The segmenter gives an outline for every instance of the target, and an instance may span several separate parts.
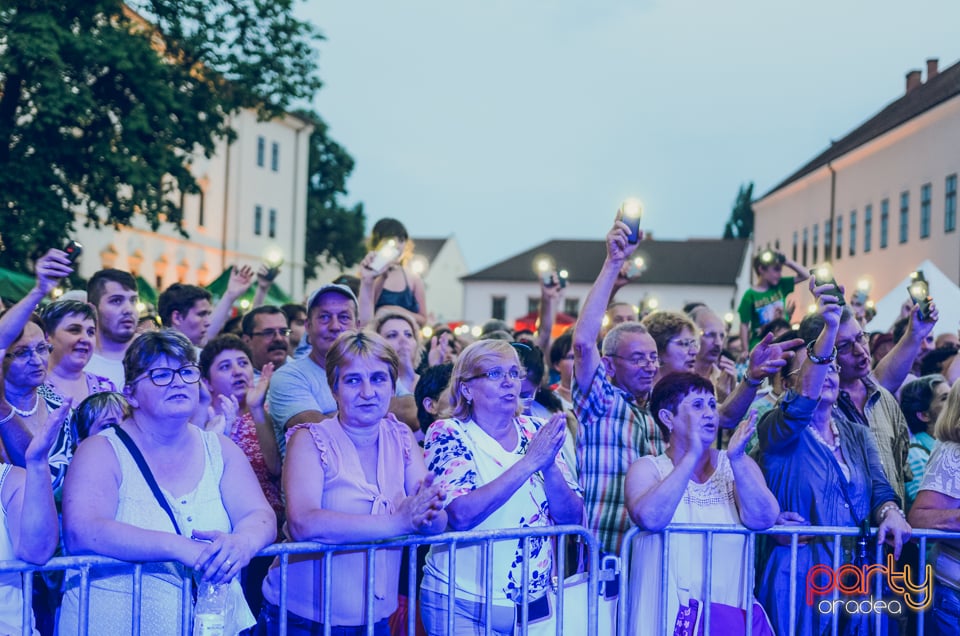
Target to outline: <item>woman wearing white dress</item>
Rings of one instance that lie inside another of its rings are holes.
[[[674,373],[663,378],[654,388],[650,402],[651,413],[671,445],[666,452],[658,457],[648,456],[637,460],[628,471],[625,487],[629,514],[636,524],[652,533],[658,533],[670,524],[718,524],[741,525],[757,530],[772,527],[779,513],[778,503],[766,485],[759,466],[743,451],[755,428],[755,418],[742,422],[733,434],[726,452],[710,447],[717,436],[718,421],[716,399],[711,382],[693,373]],[[711,585],[710,602],[746,609],[743,577],[746,552],[745,536],[716,534],[713,540],[713,579],[704,581],[706,566],[706,543],[703,533],[670,535],[666,607],[668,627],[674,625],[679,610],[694,600],[702,604],[706,596],[706,583]],[[662,534],[644,534],[637,539],[633,548],[630,587],[630,608],[626,614],[634,620],[628,631],[632,634],[660,634],[665,618],[661,613]],[[727,631],[718,632],[719,624],[713,623],[714,633],[733,634]],[[760,612],[760,605],[754,604],[754,612]]]

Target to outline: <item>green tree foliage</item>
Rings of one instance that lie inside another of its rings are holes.
[[[725,225],[723,239],[741,238],[746,239],[751,237],[754,229],[754,212],[752,206],[752,194],[754,185],[751,181],[748,185],[741,185],[729,219]]]
[[[313,27],[292,17],[293,0],[139,0],[128,4],[139,13],[132,12],[118,0],[7,0],[0,5],[0,179],[3,250],[0,254],[0,266],[23,267],[34,254],[62,244],[73,228],[74,210],[85,214],[86,224],[122,226],[140,213],[155,230],[165,221],[180,227],[182,217],[174,191],[200,192],[189,166],[191,153],[211,155],[219,138],[232,138],[229,115],[242,107],[256,108],[263,118],[287,109],[292,102],[311,99],[320,87],[312,43],[320,38]]]
[[[347,268],[359,262],[365,254],[364,241],[365,219],[362,202],[348,208],[341,204],[340,197],[347,193],[346,182],[354,166],[354,160],[338,143],[328,137],[328,126],[315,112],[302,112],[298,114],[313,122],[315,127],[310,139],[309,155],[307,205],[307,236],[304,271],[306,279],[316,277],[318,267],[329,261],[337,263],[341,268]]]

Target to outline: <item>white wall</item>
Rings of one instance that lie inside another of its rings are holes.
[[[430,318],[429,322],[448,322],[460,320],[463,306],[463,286],[459,279],[468,273],[466,262],[455,238],[451,236],[443,245],[434,259],[424,277],[428,310]]]

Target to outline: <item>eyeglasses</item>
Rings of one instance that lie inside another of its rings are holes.
[[[264,336],[271,339],[277,336],[287,337],[291,334],[292,330],[288,328],[270,328],[257,332],[253,332],[248,335],[253,336]]]
[[[692,339],[672,339],[667,342],[674,344],[679,346],[684,349],[690,350],[691,349],[699,349],[699,340],[690,338]]]
[[[632,357],[625,357],[610,353],[608,357],[620,359],[636,367],[646,366],[648,365],[659,366],[660,360],[657,354],[652,354],[648,356],[642,354]]]
[[[155,386],[164,387],[171,384],[175,375],[179,375],[183,382],[190,384],[196,383],[200,380],[201,374],[200,368],[196,365],[190,364],[177,369],[165,368],[151,369],[143,376],[134,380],[134,383],[148,377]]]
[[[51,344],[43,343],[32,349],[25,347],[6,354],[5,358],[11,358],[21,362],[28,361],[35,353],[38,358],[43,358],[49,355],[53,348]]]
[[[499,382],[504,380],[504,378],[508,378],[513,381],[522,380],[527,376],[519,369],[514,367],[506,371],[501,368],[497,367],[468,378],[467,381],[484,378],[488,379],[495,382]]]
[[[845,354],[845,353],[851,352],[855,344],[859,344],[869,351],[869,343],[867,335],[861,331],[854,339],[840,343],[836,345],[837,352]]]
[[[722,340],[725,336],[724,332],[712,331],[706,332],[701,330],[700,334],[702,338],[714,340]]]

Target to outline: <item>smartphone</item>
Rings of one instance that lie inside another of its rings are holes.
[[[569,275],[567,270],[561,269],[558,273],[558,277],[559,285],[561,289],[566,287]]]
[[[264,263],[267,267],[266,275],[266,279],[271,282],[275,280],[279,273],[284,261],[281,259]]]
[[[619,211],[621,220],[629,227],[628,239],[629,243],[634,244],[638,243],[640,234],[639,228],[641,219],[643,215],[643,204],[637,199],[631,198],[626,200],[622,203]]]
[[[400,249],[397,243],[394,239],[389,239],[381,244],[376,251],[375,256],[370,265],[371,270],[379,273],[396,260],[401,254]]]
[[[922,320],[927,321],[930,319],[930,304],[933,300],[929,295],[929,285],[922,271],[919,270],[911,274],[911,282],[908,288],[908,292],[913,302],[920,306]]]
[[[63,249],[63,250],[67,255],[71,265],[76,263],[76,262],[83,252],[83,248],[82,244],[75,240],[70,240]]]
[[[552,270],[545,270],[541,275],[541,279],[544,286],[548,288],[555,286],[557,284],[554,278]]]
[[[823,266],[809,270],[814,279],[815,283],[818,286],[830,284],[834,288],[826,293],[835,296],[838,300],[838,305],[842,306],[846,304],[845,299],[833,275],[832,270],[828,267]]]
[[[639,277],[646,269],[646,264],[644,256],[635,256],[629,263],[626,270],[626,277],[629,279],[633,279]]]

